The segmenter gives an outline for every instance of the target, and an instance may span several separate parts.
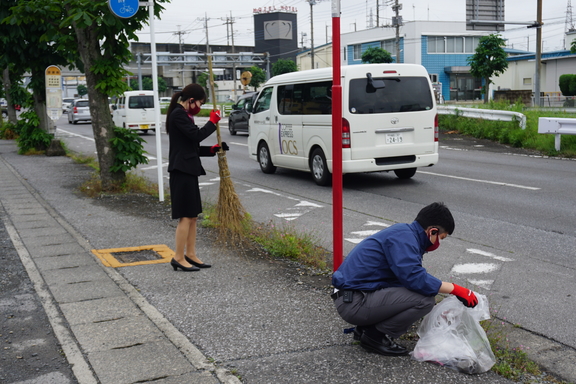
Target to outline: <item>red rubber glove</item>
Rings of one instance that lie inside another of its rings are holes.
[[[220,112],[219,110],[212,110],[210,113],[209,121],[213,123],[214,124],[218,123],[221,119]]]
[[[473,308],[478,304],[478,300],[476,296],[472,290],[463,287],[453,283],[454,289],[450,293],[456,296],[466,307]]]
[[[213,154],[214,154],[220,151],[221,147],[220,145],[216,144],[214,145],[210,148],[210,152]]]

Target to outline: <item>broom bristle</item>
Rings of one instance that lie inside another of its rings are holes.
[[[218,153],[218,160],[220,179],[219,197],[216,209],[219,232],[219,236],[223,241],[228,237],[236,238],[242,234],[247,214],[241,203],[239,198],[235,190],[234,185],[231,179],[225,153]]]

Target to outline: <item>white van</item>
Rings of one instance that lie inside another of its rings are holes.
[[[393,171],[398,178],[407,179],[414,175],[417,167],[432,166],[438,162],[438,131],[435,99],[427,71],[423,66],[411,64],[361,64],[341,67],[343,112],[342,147],[342,174],[364,172]],[[331,103],[332,67],[284,74],[273,77],[263,86],[254,105],[250,119],[248,144],[250,157],[258,161],[263,173],[272,173],[279,167],[309,171],[318,185],[327,185],[331,183],[332,161],[332,128]]]
[[[112,116],[114,124],[119,127],[127,128],[136,130],[140,130],[147,134],[149,129],[155,131],[154,91],[126,91],[124,95],[117,98],[116,102],[113,106],[113,111]]]

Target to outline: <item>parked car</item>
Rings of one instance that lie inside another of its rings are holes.
[[[74,101],[74,98],[64,98],[63,97],[62,102],[63,113],[67,113],[68,112],[68,108],[70,104]]]
[[[248,92],[242,95],[241,95],[236,104],[233,105],[229,117],[229,131],[231,135],[236,135],[237,132],[248,132],[248,123],[253,104],[257,94],[257,92]]]
[[[80,121],[91,121],[91,117],[89,107],[89,103],[88,99],[75,99],[69,106],[67,114],[69,123],[76,124]]]
[[[171,97],[160,97],[159,102],[159,104],[160,108],[164,108],[168,107],[171,101]]]

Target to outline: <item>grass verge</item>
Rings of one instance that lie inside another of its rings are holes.
[[[495,102],[491,100],[490,104],[479,106],[484,109],[503,110],[523,113],[526,117],[526,129],[521,129],[517,122],[494,121],[451,115],[439,115],[439,124],[442,130],[452,130],[481,139],[487,139],[518,148],[532,149],[548,156],[576,157],[576,135],[562,135],[560,151],[555,150],[555,134],[538,134],[538,121],[539,117],[574,118],[574,114],[563,111],[553,111],[541,109],[527,109],[521,104],[511,104],[506,101]]]

